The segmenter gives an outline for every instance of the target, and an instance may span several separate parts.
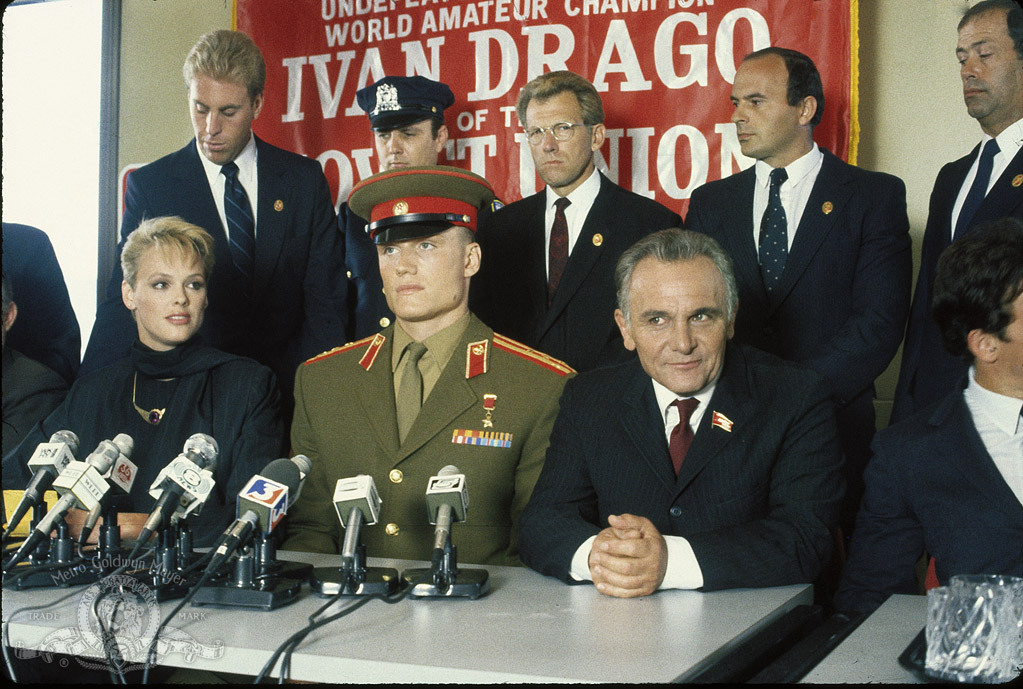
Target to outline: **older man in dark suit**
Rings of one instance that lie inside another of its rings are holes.
[[[714,236],[734,260],[741,308],[736,323],[735,340],[810,366],[823,376],[836,407],[840,443],[846,458],[847,493],[841,524],[850,533],[862,491],[862,474],[875,428],[874,381],[894,358],[905,327],[912,269],[904,184],[896,177],[851,166],[815,144],[812,134],[825,106],[820,75],[811,59],[797,51],[773,47],[747,55],[738,70],[733,87],[734,121],[742,152],[758,162],[750,169],[694,190],[685,227]]]
[[[986,0],[971,7],[960,22],[956,54],[960,62],[964,98],[969,114],[982,126],[983,140],[966,156],[941,168],[932,191],[917,280],[906,336],[891,421],[899,421],[942,398],[964,380],[966,364],[943,349],[941,335],[930,313],[931,289],[939,256],[952,242],[972,232],[979,224],[1008,216],[1023,219],[1023,28],[1023,11],[1014,0]]]
[[[813,582],[830,553],[843,487],[833,408],[818,374],[747,346],[729,344],[739,297],[728,257],[714,239],[674,228],[649,235],[623,254],[616,270],[619,309],[614,314],[626,347],[638,352],[638,360],[581,375],[566,385],[544,467],[520,524],[520,557],[529,567],[566,580],[592,580],[603,594],[626,597],[645,595],[661,588],[717,589]]]
[[[1023,224],[1014,218],[987,223],[951,245],[938,262],[934,286],[933,313],[948,353],[965,360],[969,366],[965,389],[956,389],[934,405],[880,432],[875,441],[875,454],[866,471],[867,486],[847,566],[835,602],[838,608],[868,612],[879,606],[892,593],[916,593],[915,563],[925,550],[934,558],[935,572],[941,585],[955,574],[1005,574],[1023,576],[1023,320]]]
[[[250,357],[274,369],[285,401],[291,399],[295,368],[306,358],[346,341],[346,288],[343,239],[339,234],[326,180],[317,162],[270,145],[255,137],[250,128],[263,104],[265,68],[260,50],[244,33],[222,30],[201,37],[185,61],[184,72],[195,139],[180,150],[129,174],[121,232],[121,245],[144,218],[174,214],[203,228],[214,237],[216,261],[209,285],[209,307],[201,332],[208,344],[228,352]],[[125,357],[137,330],[121,301],[121,268],[117,262],[108,286],[106,302],[101,304],[82,365],[83,373]]]
[[[593,154],[602,147],[605,137],[604,114],[599,94],[590,82],[570,71],[545,73],[528,83],[519,94],[516,107],[537,171],[547,186],[545,190],[509,205],[481,221],[478,239],[485,257],[479,274],[473,282],[470,303],[475,313],[495,330],[562,360],[580,372],[628,358],[611,316],[614,305],[613,267],[622,252],[647,232],[681,225],[680,216],[655,202],[618,186],[596,171]]]

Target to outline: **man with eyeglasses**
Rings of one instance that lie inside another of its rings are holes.
[[[485,256],[480,272],[471,285],[470,299],[473,311],[493,329],[553,356],[581,371],[616,363],[632,356],[626,349],[612,316],[615,305],[614,266],[619,256],[638,239],[652,231],[680,225],[680,217],[658,203],[617,186],[596,170],[593,154],[605,143],[603,103],[592,83],[570,71],[556,71],[532,79],[520,92],[516,106],[536,169],[547,186],[543,191],[511,204],[481,220],[478,240]]]

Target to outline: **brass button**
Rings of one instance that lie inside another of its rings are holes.
[[[385,533],[390,536],[394,536],[398,534],[400,530],[397,524],[392,523],[388,523],[385,527]]]
[[[380,326],[384,328],[388,327],[391,323],[390,319],[386,317],[382,317],[379,322]]]
[[[403,479],[403,475],[402,470],[394,469],[389,472],[389,478],[391,482],[396,484],[401,483]]]
[[[349,269],[347,272],[347,277],[350,279],[352,277],[352,273]]]

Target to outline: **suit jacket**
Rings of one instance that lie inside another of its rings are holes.
[[[288,515],[288,534],[283,549],[338,553],[345,538],[331,500],[337,480],[361,473],[372,475],[382,502],[378,525],[360,532],[369,556],[429,560],[432,553],[434,527],[429,524],[424,494],[429,478],[451,463],[466,475],[470,503],[465,522],[455,523],[451,535],[461,563],[519,564],[516,554],[518,520],[540,471],[568,367],[493,332],[473,316],[462,339],[422,407],[404,442],[399,443],[391,362],[394,325],[375,336],[311,359],[297,370],[296,409],[292,429],[292,451],[306,454],[314,464],[300,499]],[[484,395],[495,395],[491,429],[485,426]],[[489,441],[467,441],[467,431],[492,434]]]
[[[721,376],[676,479],[652,383],[638,360],[581,375],[566,385],[543,471],[520,523],[520,552],[523,562],[543,573],[567,580],[572,557],[580,545],[608,525],[607,515],[629,513],[648,518],[662,534],[688,538],[703,573],[703,590],[813,582],[830,553],[842,490],[841,464],[832,405],[816,372],[751,348],[729,343]]]
[[[938,581],[944,585],[953,574],[996,573],[1023,576],[1023,507],[996,467],[979,436],[961,392],[956,390],[929,408],[878,433],[875,439],[875,456],[867,467],[865,496],[835,604],[838,609],[871,612],[893,593],[917,593],[914,565],[924,551],[934,557]]]
[[[41,363],[61,376],[69,386],[76,377],[81,357],[81,336],[79,324],[73,309],[62,271],[49,238],[42,230],[30,226],[4,222],[2,226],[3,256],[3,269],[10,283],[18,310],[17,319],[6,337],[6,345]]]
[[[376,246],[370,239],[365,229],[368,221],[356,215],[344,202],[338,211],[338,227],[345,244],[345,260],[348,282],[348,310],[349,336],[354,340],[363,339],[390,325],[393,320],[393,313],[387,305],[380,274]]]
[[[514,203],[481,220],[477,239],[482,249],[482,266],[470,287],[470,307],[493,329],[568,363],[576,370],[583,371],[629,358],[612,315],[616,305],[614,267],[621,254],[645,234],[681,224],[679,216],[658,203],[624,189],[600,175],[601,186],[572,251],[550,309],[547,305],[545,218],[545,190]]]
[[[18,445],[34,426],[52,412],[62,402],[69,388],[62,378],[49,368],[5,345],[2,352],[2,456],[5,456]]]
[[[979,149],[979,143],[970,154],[943,167],[937,177],[930,199],[928,218],[923,240],[919,270],[909,318],[892,413],[892,423],[901,420],[930,405],[956,389],[956,385],[964,379],[969,364],[948,353],[943,346],[938,328],[931,314],[932,290],[938,258],[951,243],[951,216],[955,202]],[[982,223],[1010,216],[1023,219],[1023,190],[1012,184],[1014,179],[1023,173],[1023,149],[1014,156],[987,194],[964,232],[969,233]]]
[[[143,219],[174,214],[205,229],[214,237],[216,261],[208,286],[209,305],[201,331],[205,342],[224,351],[252,358],[275,370],[285,400],[290,400],[295,367],[307,357],[346,341],[346,281],[343,274],[344,248],[337,226],[326,180],[317,162],[257,140],[258,200],[254,278],[249,289],[233,265],[228,240],[195,145],[194,139],[180,150],[132,172],[128,178],[119,248]],[[107,289],[106,300],[100,305],[82,366],[84,373],[126,356],[138,330],[121,300],[120,284],[123,278],[118,257]]]

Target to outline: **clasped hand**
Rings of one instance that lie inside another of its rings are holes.
[[[664,538],[648,519],[630,514],[609,515],[609,527],[599,533],[593,543],[588,559],[588,564],[594,584],[601,593],[617,597],[635,597],[647,595],[657,590],[664,578],[667,565],[667,545]]]

